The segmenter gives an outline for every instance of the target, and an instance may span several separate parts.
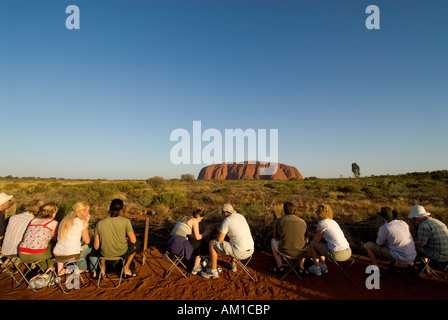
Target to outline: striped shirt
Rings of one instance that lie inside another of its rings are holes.
[[[34,215],[27,212],[22,213],[14,215],[10,217],[6,231],[5,236],[2,247],[2,255],[18,255],[18,247],[23,237],[25,231],[31,220],[34,219]]]

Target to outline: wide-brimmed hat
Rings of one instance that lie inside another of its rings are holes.
[[[0,205],[1,205],[12,199],[13,197],[12,195],[8,195],[4,193],[0,193]]]
[[[377,214],[378,215],[382,217],[388,221],[391,221],[395,219],[397,215],[396,214],[390,207],[382,207],[379,213],[378,211]]]
[[[224,211],[231,213],[232,214],[237,212],[233,209],[233,208],[231,204],[227,203],[223,205],[221,209],[221,212],[225,212]]]
[[[411,211],[408,217],[411,218],[419,218],[430,215],[430,213],[426,212],[425,208],[424,207],[419,205],[416,205],[411,208]]]

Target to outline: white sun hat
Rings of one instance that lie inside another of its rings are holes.
[[[12,195],[8,195],[4,193],[0,193],[0,205],[1,205],[12,199],[13,197]]]
[[[408,217],[411,218],[420,218],[426,216],[431,214],[427,212],[426,211],[424,207],[419,205],[416,205],[411,208],[411,211]]]

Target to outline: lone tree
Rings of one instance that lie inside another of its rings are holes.
[[[351,166],[352,168],[352,173],[354,174],[355,178],[358,178],[360,175],[360,169],[359,165],[357,165],[356,161],[354,164],[353,162]]]

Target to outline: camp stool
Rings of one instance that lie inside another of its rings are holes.
[[[54,260],[55,262],[55,266],[52,271],[54,279],[56,279],[56,283],[65,294],[68,294],[87,285],[84,280],[83,273],[82,274],[77,266],[77,262],[85,260],[85,259],[78,256],[69,261],[59,260],[56,256]],[[62,270],[66,270],[64,274],[60,276],[57,267],[57,262],[63,263]],[[67,273],[68,270],[72,272]]]
[[[426,270],[434,276],[437,277],[437,281],[439,281],[442,277],[444,275],[448,276],[448,261],[445,262],[441,262],[427,258],[426,259],[422,257],[418,256],[421,261],[423,265],[423,267],[420,273],[420,275]],[[442,272],[441,274],[437,274],[434,270],[436,268]],[[431,263],[433,267],[430,266]]]
[[[16,283],[13,289],[14,290],[18,289],[22,283],[26,283],[33,291],[38,292],[43,288],[35,288],[30,286],[30,281],[32,277],[38,274],[45,274],[46,270],[43,269],[40,264],[44,262],[47,263],[47,261],[52,259],[44,259],[33,262],[25,262],[19,258],[17,258],[20,262],[15,265],[16,269],[20,275],[20,279]]]
[[[185,274],[178,266],[180,263],[184,268],[186,270],[188,269],[182,261],[184,257],[183,255],[177,255],[171,252],[167,251],[163,254],[163,257],[169,261],[170,261],[171,265],[165,273],[164,278],[165,279],[171,274],[174,269],[176,269],[181,273],[184,278],[188,278],[189,274],[187,270]]]
[[[119,287],[121,283],[123,278],[125,262],[124,258],[120,257],[106,257],[102,256],[104,257],[99,257],[99,264],[101,267],[99,271],[97,286],[100,289],[115,289]],[[121,263],[119,274],[119,277],[114,277],[107,273],[107,265],[113,263],[113,267]],[[107,280],[112,284],[108,286],[101,285],[101,282]],[[101,270],[101,269],[105,270],[104,275]],[[118,279],[118,284],[117,282]]]
[[[17,269],[22,263],[18,256],[16,255],[0,255],[0,265],[4,271],[1,273],[0,277],[0,281],[5,280],[11,278],[13,281],[13,287],[18,284],[20,283],[21,278],[17,279],[16,274],[18,273]]]
[[[236,257],[233,257],[233,258],[237,264],[241,269],[234,279],[232,279],[232,282],[236,280],[240,275],[243,271],[255,282],[257,281],[247,268],[248,265],[252,258],[252,254],[251,256],[245,259],[240,259]],[[243,263],[244,260],[246,260],[246,263]]]
[[[349,269],[354,263],[355,261],[353,257],[352,256],[346,260],[342,261],[337,261],[334,259],[330,257],[327,257],[328,260],[336,266],[340,274],[353,284],[353,280],[349,277],[347,273]],[[344,263],[348,263],[348,264],[344,269],[341,265],[341,262]]]
[[[284,273],[284,275],[279,279],[282,280],[292,271],[295,273],[300,280],[303,280],[299,273],[297,272],[297,268],[299,265],[302,259],[302,257],[297,258],[282,253],[278,251],[277,251],[289,267],[288,271]]]

